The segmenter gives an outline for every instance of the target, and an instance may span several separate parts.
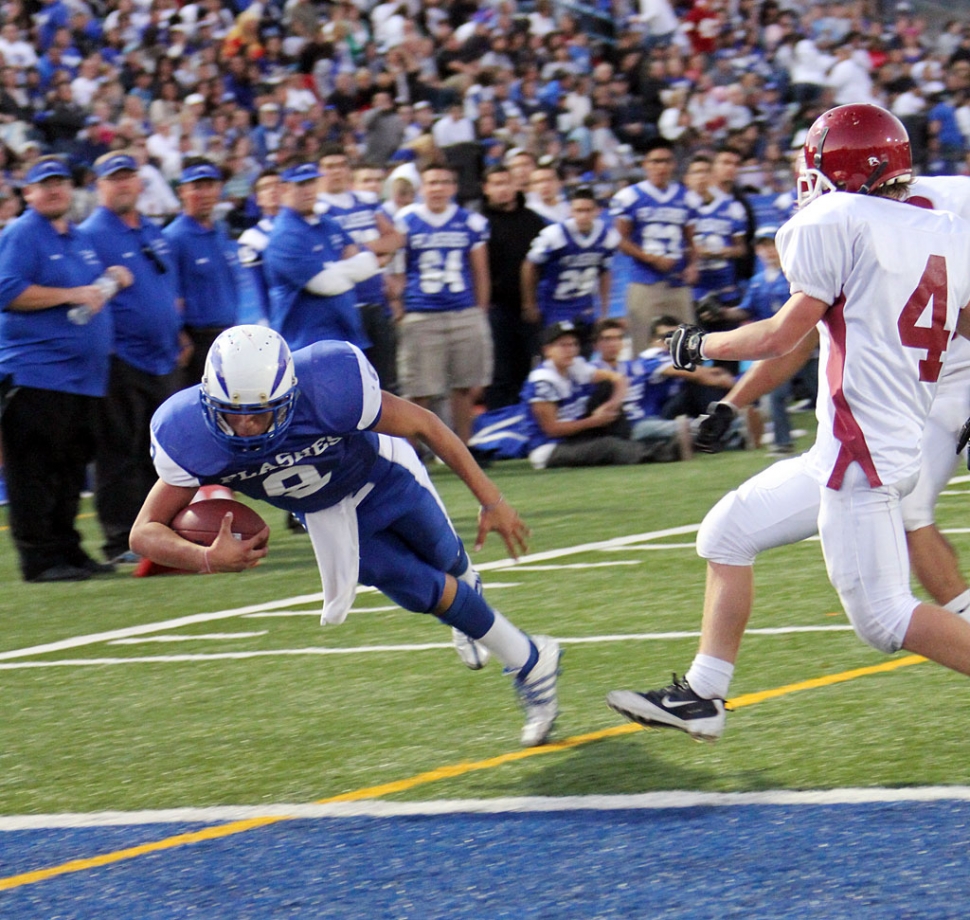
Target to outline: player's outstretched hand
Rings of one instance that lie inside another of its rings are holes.
[[[700,417],[697,431],[694,437],[694,447],[701,452],[714,453],[720,452],[726,446],[727,436],[737,415],[737,411],[731,404],[724,402],[711,402],[707,409],[707,414]]]
[[[702,344],[705,336],[704,330],[695,325],[681,324],[676,330],[668,335],[667,342],[672,359],[674,367],[681,370],[694,371],[699,363],[703,360],[701,353]]]
[[[478,531],[474,548],[476,552],[483,547],[488,533],[493,531],[500,534],[512,558],[517,560],[520,553],[528,551],[527,540],[531,533],[528,527],[521,519],[515,509],[502,498],[491,505],[481,507],[479,512]]]
[[[212,572],[239,572],[257,565],[268,553],[269,526],[265,527],[251,538],[238,540],[232,533],[233,512],[227,512],[221,521],[220,531],[206,553],[207,569]]]

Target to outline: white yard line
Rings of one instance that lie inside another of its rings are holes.
[[[452,649],[452,643],[405,644],[346,647],[312,647],[280,649],[113,658],[103,657],[84,659],[62,659],[46,661],[20,661],[0,664],[0,671],[68,667],[105,666],[135,664],[158,664],[236,660],[271,657],[351,655],[402,653]],[[675,632],[607,635],[582,637],[556,637],[561,645],[578,645],[638,641],[664,641],[700,637],[699,631],[677,631]],[[838,625],[798,626],[752,629],[746,631],[747,636],[773,636],[800,633],[848,632],[853,628],[847,624]],[[110,644],[121,644],[120,640]]]
[[[942,801],[970,801],[970,786],[931,786],[902,788],[850,788],[819,791],[798,791],[780,790],[745,793],[716,793],[671,791],[626,795],[598,795],[563,797],[516,797],[415,802],[366,801],[328,804],[287,804],[168,809],[125,812],[117,811],[0,817],[0,832],[65,828],[120,826],[171,823],[177,824],[235,822],[274,816],[309,819],[355,817],[363,816],[385,818],[450,814],[549,813],[589,810],[605,811],[713,807],[766,806],[827,806],[845,804],[918,803]]]
[[[0,652],[0,661],[29,657],[173,629],[194,624],[217,621],[247,614],[316,602],[322,603],[322,592],[225,610],[186,616],[164,621],[74,637],[34,646]],[[662,530],[573,546],[520,557],[519,563],[542,562],[584,552],[596,551],[604,548],[638,543],[647,540],[695,533],[700,525],[687,525]],[[501,569],[514,569],[516,564],[511,558],[475,566],[479,572]],[[360,588],[358,594],[377,593],[372,588]]]
[[[114,645],[131,645],[149,643],[171,643],[178,642],[227,640],[245,638],[252,638],[267,635],[268,630],[253,632],[218,633],[198,634],[171,634],[112,640],[107,644]]]

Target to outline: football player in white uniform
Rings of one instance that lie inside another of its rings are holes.
[[[911,165],[908,135],[895,117],[873,105],[848,105],[828,111],[815,122],[805,142],[807,168],[799,179],[802,208],[779,234],[779,251],[794,294],[776,317],[727,333],[704,334],[695,327],[680,326],[670,345],[676,362],[688,368],[702,358],[778,358],[766,364],[782,380],[804,358],[805,340],[817,323],[826,373],[820,381],[817,441],[809,454],[772,466],[721,500],[706,517],[698,536],[698,552],[709,564],[700,649],[684,679],[655,692],[612,691],[607,700],[612,708],[640,724],[680,728],[699,740],[716,740],[724,730],[724,704],[753,597],[753,560],[759,551],[820,532],[828,574],[859,637],[886,653],[906,648],[970,675],[970,624],[943,607],[919,602],[911,592],[901,500],[913,490],[921,464],[920,440],[954,330],[970,332],[970,315],[960,312],[970,299],[970,272],[965,265],[970,224],[951,214],[914,208],[897,200],[908,195]],[[948,476],[952,470],[954,434],[950,435]]]

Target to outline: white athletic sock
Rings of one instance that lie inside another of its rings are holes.
[[[946,609],[966,619],[970,619],[970,588],[944,605]]]
[[[532,643],[528,636],[516,627],[498,611],[493,611],[495,619],[493,624],[486,634],[476,641],[492,652],[508,671],[517,671],[527,663],[532,651]]]
[[[707,655],[697,654],[685,676],[691,688],[701,697],[707,699],[719,698],[723,699],[727,698],[730,682],[733,676],[734,665],[726,661]]]

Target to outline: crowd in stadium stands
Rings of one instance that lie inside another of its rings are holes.
[[[198,377],[208,342],[231,322],[293,323],[293,303],[357,304],[353,339],[365,347],[385,386],[438,409],[466,439],[474,403],[515,413],[521,388],[550,347],[578,345],[573,361],[587,363],[606,317],[623,317],[635,359],[648,348],[661,351],[652,323],[699,318],[710,328],[728,328],[753,316],[748,280],[785,287],[755,251],[791,213],[796,152],[815,117],[835,104],[872,101],[896,113],[909,130],[918,174],[970,176],[970,18],[931,30],[908,2],[780,0],[386,0],[223,2],[219,0],[8,0],[0,5],[0,227],[9,227],[25,209],[32,181],[61,181],[42,158],[55,154],[69,167],[73,190],[66,219],[78,225],[106,207],[137,232],[146,222],[165,230],[138,237],[146,271],[165,278],[166,317],[174,299],[184,321],[179,339],[166,324],[163,359],[132,362],[151,381],[148,409],[166,389],[157,381],[176,359],[186,384]],[[282,232],[300,233],[300,222],[339,227],[324,240],[335,259],[354,263],[342,276],[303,277]],[[577,381],[595,377],[593,365],[573,374],[562,360],[540,401],[557,427],[555,404],[579,414],[612,411],[610,424],[584,427],[614,431],[618,390],[601,406],[575,401]],[[628,382],[627,417],[697,417],[711,392],[678,381],[671,406],[636,407],[631,400],[666,374]],[[18,383],[9,335],[25,315],[0,325],[0,397],[9,402]],[[24,262],[4,258],[0,237],[0,283],[10,291],[0,316],[25,308],[17,278]],[[663,452],[668,460],[689,456],[680,423]],[[109,184],[138,178],[133,211]],[[124,521],[104,547],[107,558],[123,558]],[[663,227],[643,214],[669,203]],[[471,365],[471,353],[489,361],[494,342],[494,370]],[[434,236],[451,242],[431,253],[426,242]],[[73,283],[90,285],[96,273],[80,271]],[[84,568],[81,557],[48,568]],[[797,395],[812,398],[810,372]],[[792,449],[787,431],[778,441],[783,453]],[[281,208],[289,223],[272,230]]]

